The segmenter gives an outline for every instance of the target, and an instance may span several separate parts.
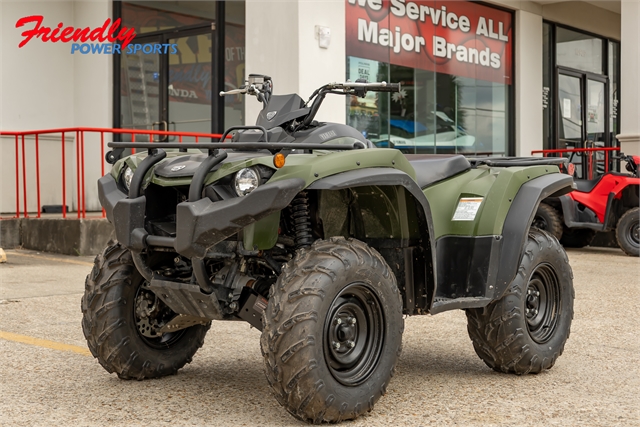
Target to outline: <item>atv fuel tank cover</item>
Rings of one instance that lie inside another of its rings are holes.
[[[178,156],[168,160],[156,166],[154,171],[156,175],[165,178],[176,178],[193,176],[195,172],[203,161],[209,156],[204,154],[198,154]],[[256,157],[261,157],[265,156],[265,152],[238,152],[228,151],[227,161],[239,161]],[[224,162],[214,165],[211,171],[217,170]]]
[[[193,176],[195,172],[203,161],[208,157],[205,153],[201,154],[198,154],[179,156],[168,160],[156,167],[154,171],[157,176],[168,178],[173,178]]]

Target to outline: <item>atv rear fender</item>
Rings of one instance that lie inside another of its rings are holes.
[[[503,243],[499,262],[500,268],[497,275],[493,296],[494,299],[500,298],[504,293],[511,282],[515,278],[530,227],[540,202],[547,197],[558,197],[573,191],[573,178],[565,174],[554,173],[547,175],[542,175],[523,184],[520,188],[513,201],[505,220],[502,233]]]

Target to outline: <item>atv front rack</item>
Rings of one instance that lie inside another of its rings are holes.
[[[253,142],[249,143],[245,142],[187,143],[171,143],[157,142],[153,143],[145,142],[111,142],[107,145],[112,148],[137,148],[150,150],[167,148],[172,149],[207,149],[211,155],[214,150],[223,149],[250,150],[320,150],[341,151],[361,149],[366,148],[364,144],[360,142],[352,144],[285,143]]]

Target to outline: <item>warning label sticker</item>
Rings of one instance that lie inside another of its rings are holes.
[[[477,198],[462,198],[460,199],[452,219],[454,221],[472,221],[474,220],[484,198],[479,197]]]

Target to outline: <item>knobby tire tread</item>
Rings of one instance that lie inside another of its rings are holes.
[[[566,253],[555,237],[543,231],[534,228],[530,230],[528,238],[517,274],[505,293],[500,299],[483,308],[466,310],[468,322],[468,333],[473,343],[474,349],[487,366],[498,372],[513,373],[518,375],[535,374],[551,368],[562,353],[566,342],[570,334],[570,325],[573,318],[573,301],[575,297],[572,281],[573,277]],[[549,341],[552,348],[547,351],[548,344],[538,344],[530,338],[526,323],[523,300],[529,277],[543,251],[550,252],[549,256],[555,265],[559,280],[565,284],[561,286],[565,303],[562,316],[565,316],[563,326],[556,331],[556,337]],[[514,304],[514,299],[523,303]]]
[[[265,365],[265,374],[277,400],[296,418],[310,423],[333,422],[354,419],[373,408],[374,404],[385,392],[394,370],[401,350],[401,340],[398,341],[391,367],[378,366],[378,369],[389,369],[384,375],[379,386],[362,399],[355,399],[332,386],[335,381],[330,374],[326,377],[319,377],[318,370],[324,362],[317,352],[322,349],[322,339],[314,338],[311,328],[324,328],[324,315],[316,311],[317,307],[332,294],[332,289],[340,283],[340,274],[352,270],[364,277],[378,277],[376,285],[388,287],[387,294],[396,299],[392,305],[396,311],[388,316],[400,321],[393,324],[397,330],[393,332],[401,337],[404,327],[401,298],[394,276],[381,255],[360,241],[335,237],[328,240],[318,240],[310,247],[299,250],[295,258],[287,264],[277,282],[270,290],[269,305],[263,315],[264,328],[261,339],[261,347]]]
[[[146,345],[137,334],[135,322],[127,318],[128,310],[133,311],[134,297],[131,298],[134,275],[138,274],[129,251],[117,242],[111,240],[103,252],[95,257],[93,269],[85,281],[85,292],[82,298],[81,305],[83,315],[82,327],[90,352],[107,372],[116,374],[122,379],[138,379],[156,378],[174,374],[186,364],[191,362],[194,354],[203,345],[205,336],[211,324],[199,325],[186,329],[183,337],[170,349],[156,350]]]

